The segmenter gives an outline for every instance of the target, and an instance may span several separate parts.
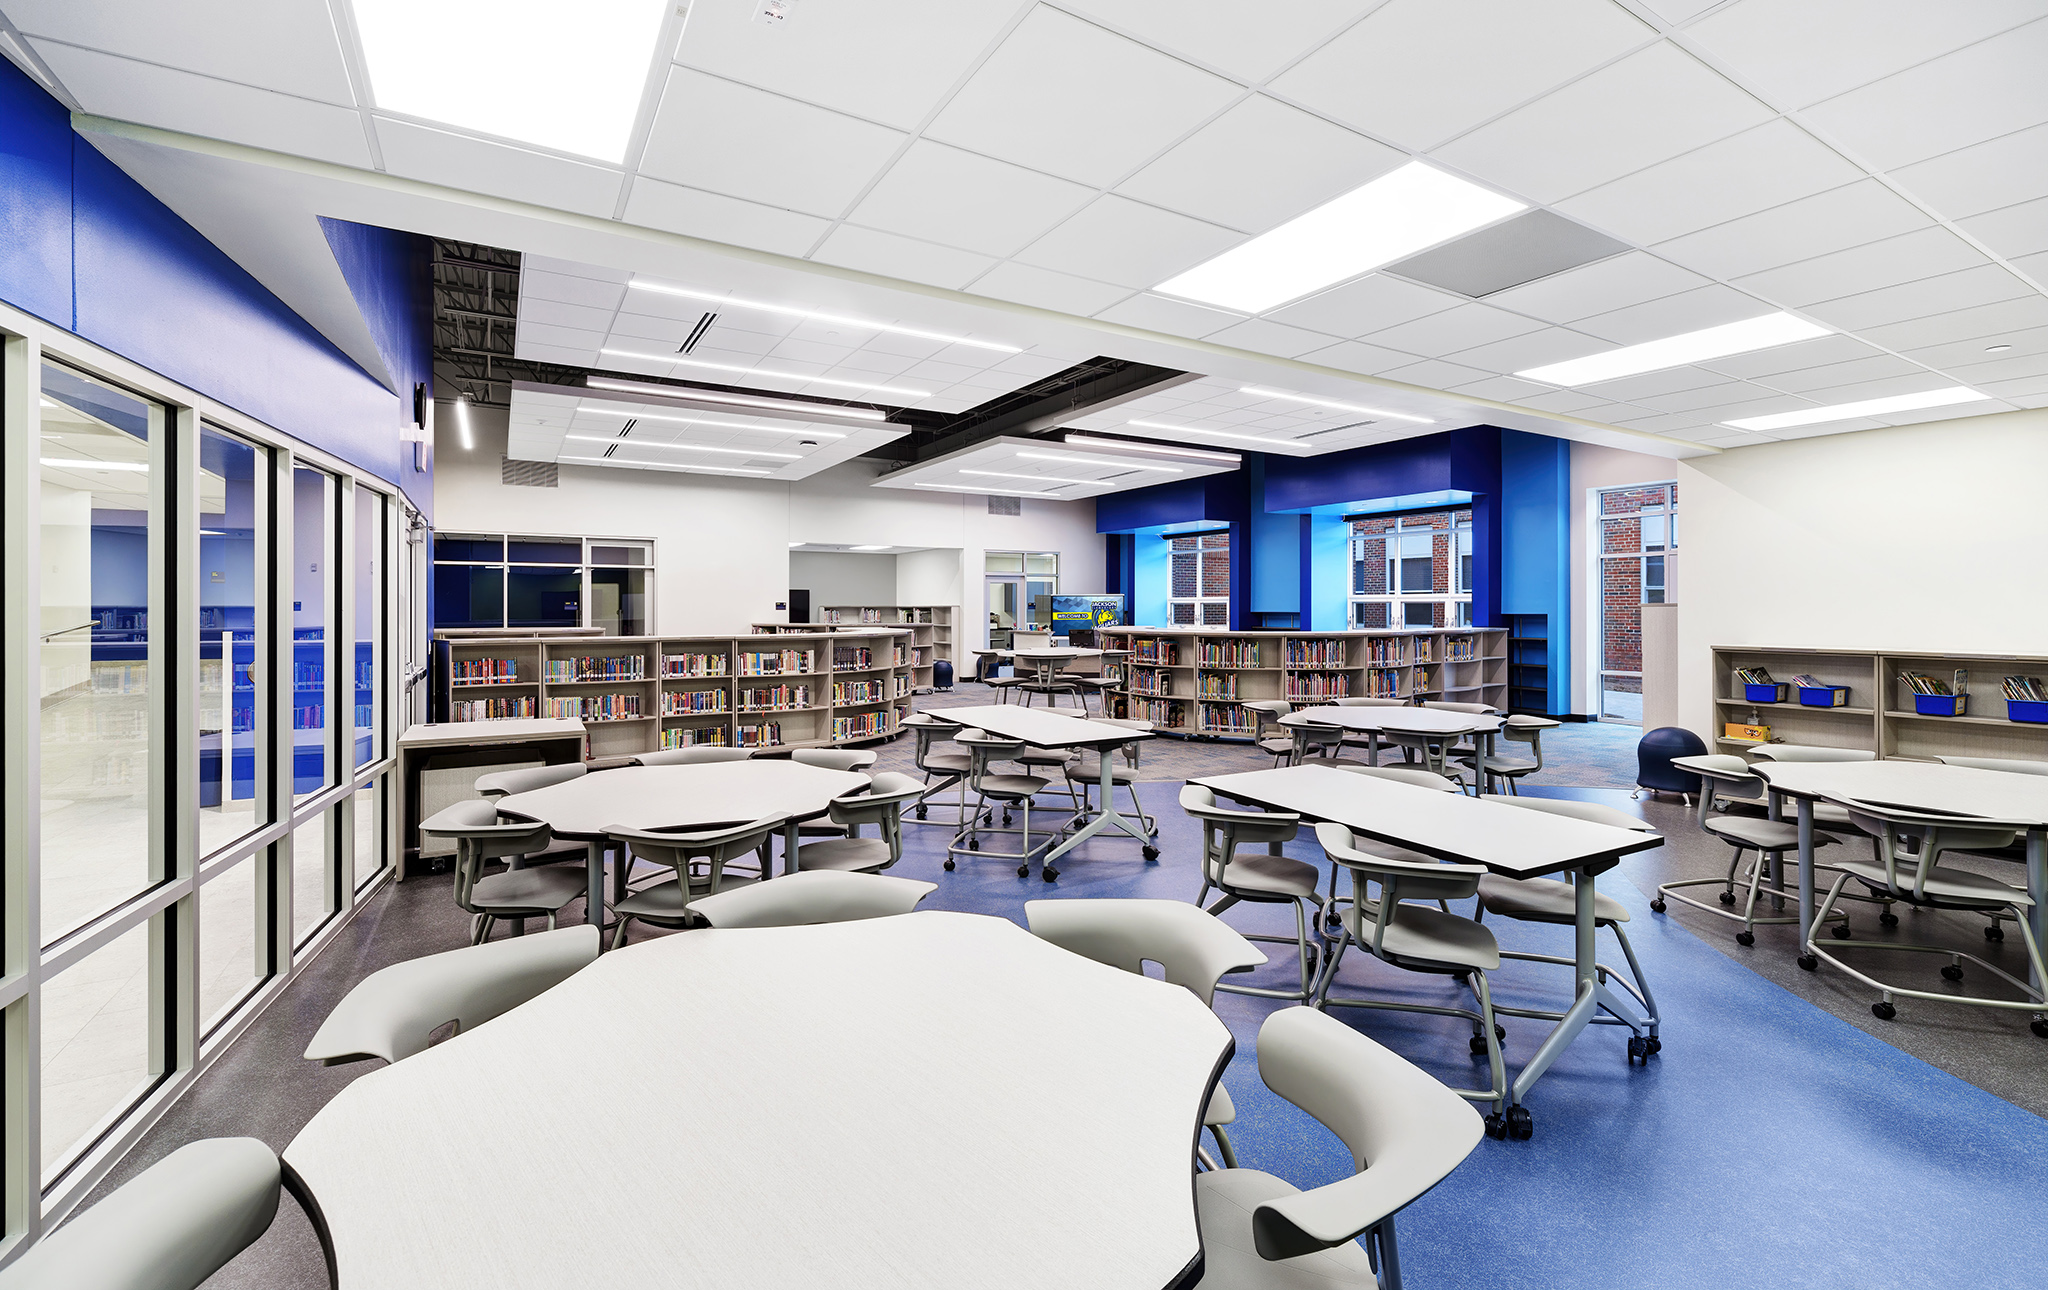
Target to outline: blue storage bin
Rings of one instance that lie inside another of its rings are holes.
[[[1918,715],[1953,716],[1965,715],[1968,695],[1936,695],[1914,694],[1915,710]]]
[[[1749,702],[1758,703],[1767,703],[1786,702],[1789,697],[1789,685],[1785,683],[1747,684],[1744,687],[1744,699]]]
[[[1823,707],[1842,707],[1848,705],[1849,687],[1799,687],[1799,702],[1802,706]]]
[[[2048,702],[2008,700],[2008,719],[2015,722],[2048,724]]]

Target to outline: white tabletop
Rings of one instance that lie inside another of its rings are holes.
[[[1521,877],[1574,869],[1663,844],[1659,836],[1357,774],[1333,766],[1302,766],[1199,778],[1189,781],[1236,800],[1321,821],[1339,822],[1361,835],[1456,862],[1481,864],[1497,873]]]
[[[525,742],[555,739],[579,738],[585,734],[585,725],[580,719],[532,719],[509,718],[483,721],[415,724],[407,728],[399,738],[398,746],[405,748],[416,747]]]
[[[1338,726],[1350,731],[1367,731],[1459,735],[1498,731],[1505,719],[1495,715],[1461,712],[1410,705],[1389,706],[1324,706],[1300,709],[1280,719],[1282,724]]]
[[[1773,791],[1795,796],[1841,802],[1859,800],[1911,810],[1946,811],[2037,826],[2048,825],[2048,777],[1925,762],[1880,760],[1863,762],[1756,762],[1749,770],[1766,780]]]
[[[1004,704],[932,709],[924,714],[1008,738],[1021,740],[1040,748],[1081,747],[1119,745],[1153,737],[1149,732],[1098,721],[1056,715],[1048,711],[1025,706]]]
[[[597,838],[613,827],[651,829],[734,821],[743,822],[778,814],[801,819],[824,813],[833,798],[868,784],[869,776],[784,760],[750,760],[696,765],[632,766],[592,773],[548,787],[499,799],[500,813],[548,823],[556,834],[574,838]]]
[[[1191,1174],[1200,1113],[1232,1045],[1228,1030],[1187,990],[1097,964],[1038,940],[1005,919],[929,911],[868,921],[793,928],[689,931],[610,953],[529,1004],[351,1084],[313,1118],[284,1154],[309,1185],[333,1233],[340,1285],[388,1290],[592,1290],[874,1287],[895,1290],[1151,1290],[1174,1283],[1199,1253]]]

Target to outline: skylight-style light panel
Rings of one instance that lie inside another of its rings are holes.
[[[1779,312],[1621,348],[1585,357],[1516,372],[1517,377],[1562,386],[1577,386],[1779,346],[1830,334],[1833,329]]]
[[[394,112],[613,163],[622,162],[669,0],[581,0],[571,7],[544,0],[352,0],[375,106]],[[456,70],[451,51],[460,51],[460,65],[480,74]]]
[[[1445,173],[1421,162],[1411,162],[1159,285],[1156,292],[1203,303],[1256,314],[1405,257],[1528,208],[1526,204]]]
[[[1866,417],[1881,417],[1887,414],[1988,400],[1992,398],[1967,387],[1948,387],[1930,391],[1799,410],[1791,412],[1728,421],[1721,424],[1748,431],[1768,431]]]

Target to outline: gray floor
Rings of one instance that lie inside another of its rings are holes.
[[[212,1136],[254,1135],[280,1151],[333,1095],[377,1063],[322,1069],[299,1056],[323,1017],[357,980],[382,966],[465,944],[468,920],[453,906],[447,875],[429,876],[382,889],[331,946],[161,1121],[100,1189],[100,1195],[185,1142]],[[1836,971],[1804,972],[1795,965],[1794,932],[1789,926],[1760,928],[1753,948],[1735,944],[1736,924],[1674,906],[1670,915],[1711,946],[1787,990],[1934,1065],[2041,1116],[2048,1113],[2048,1043],[2027,1032],[2027,1014],[1907,1002],[1894,1022],[1879,1021],[1869,1011],[1874,995]],[[1595,800],[1640,814],[1657,825],[1668,844],[1630,859],[1624,872],[1645,893],[1674,877],[1721,876],[1730,849],[1697,829],[1691,809],[1672,799],[1638,801],[1630,796],[1635,729],[1615,726],[1567,725],[1545,735],[1545,794]],[[323,1286],[326,1280],[312,1229],[288,1200],[269,1234],[210,1283],[216,1290]],[[1271,764],[1245,745],[1159,739],[1145,749],[1146,777],[1167,780]],[[2010,971],[2025,975],[2017,933],[1998,946],[1982,941],[1980,919],[1902,910],[1902,927],[1887,935],[1965,944]],[[1870,953],[1871,970],[1941,989],[1938,958]],[[984,687],[964,686],[956,694],[921,697],[920,708],[987,702]],[[907,737],[881,746],[883,768],[909,768],[912,744]],[[1768,1074],[1763,1075],[1755,1123],[1725,1126],[1728,1132],[1757,1132],[1769,1117]],[[1879,934],[1874,906],[1854,907],[1858,936]],[[2015,868],[1986,860],[1987,870],[2011,880]]]

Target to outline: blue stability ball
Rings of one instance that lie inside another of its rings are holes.
[[[933,667],[934,671],[933,683],[936,690],[949,693],[953,688],[954,682],[953,665],[949,660],[939,659],[934,661]]]
[[[1708,750],[1699,736],[1687,729],[1676,727],[1663,727],[1644,733],[1638,744],[1639,771],[1637,783],[1640,788],[1656,791],[1686,794],[1698,793],[1701,789],[1700,777],[1671,765],[1674,757],[1704,755]]]

